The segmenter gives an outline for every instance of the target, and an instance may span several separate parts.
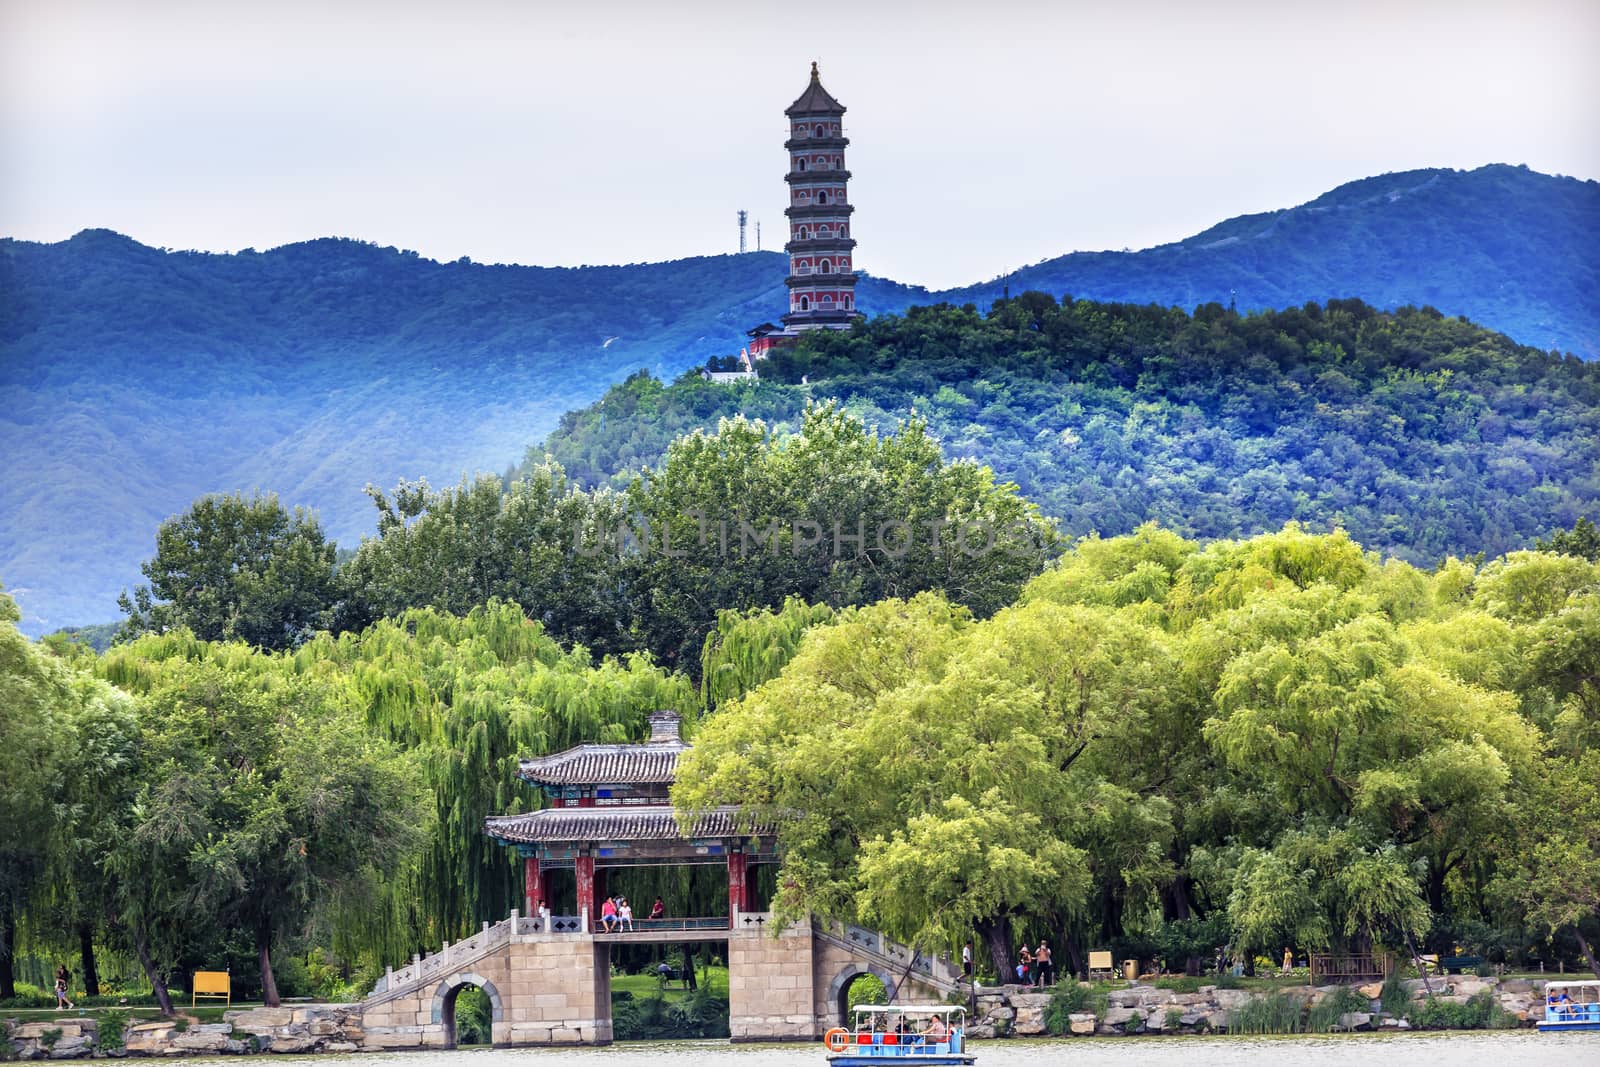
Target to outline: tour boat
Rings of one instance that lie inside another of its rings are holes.
[[[920,1065],[972,1065],[975,1059],[966,1049],[965,1007],[943,1005],[857,1005],[852,1010],[854,1023],[852,1028],[837,1027],[828,1031],[824,1038],[831,1067],[871,1067],[892,1059]]]
[[[1537,1024],[1539,1031],[1560,1031],[1579,1030],[1600,1031],[1600,980],[1548,982],[1545,988],[1546,999],[1545,1018]]]

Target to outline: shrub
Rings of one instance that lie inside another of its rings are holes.
[[[1107,1006],[1107,993],[1103,988],[1069,981],[1057,984],[1044,1011],[1044,1021],[1047,1031],[1058,1036],[1070,1033],[1070,1016],[1075,1013],[1094,1012],[1097,1021],[1104,1018]]]
[[[1125,1033],[1134,1034],[1142,1033],[1145,1028],[1145,1024],[1143,1014],[1136,1009],[1124,1026]]]
[[[1164,1029],[1168,1031],[1179,1030],[1182,1026],[1182,1018],[1184,1013],[1182,1009],[1177,1007],[1169,1007],[1165,1014],[1165,1018]]]
[[[63,1033],[62,1029],[58,1028],[52,1028],[42,1032],[39,1039],[40,1044],[47,1050],[52,1050],[62,1037]]]
[[[1380,995],[1380,1003],[1383,1011],[1394,1018],[1404,1017],[1410,1005],[1409,993],[1399,970],[1390,973],[1384,981]]]
[[[129,1020],[129,1013],[123,1010],[115,1009],[104,1012],[99,1016],[94,1048],[98,1051],[111,1052],[122,1049],[124,1044],[123,1036],[124,1030]]]
[[[1302,1025],[1302,1003],[1297,999],[1275,992],[1253,1000],[1230,1012],[1227,1027],[1229,1034],[1255,1035],[1288,1034],[1300,1032]]]
[[[1463,1004],[1436,997],[1429,997],[1407,1017],[1412,1025],[1422,1029],[1499,1029],[1517,1026],[1516,1017],[1502,1008],[1489,991],[1485,990],[1473,996]]]
[[[1338,1028],[1342,1017],[1347,1014],[1370,1011],[1370,1000],[1353,989],[1344,987],[1324,997],[1322,1001],[1307,1011],[1304,1030],[1309,1033],[1328,1033]]]

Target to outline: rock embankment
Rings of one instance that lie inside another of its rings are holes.
[[[27,1060],[99,1057],[246,1054],[261,1052],[285,1053],[350,1052],[388,1048],[387,1035],[368,1035],[363,1031],[360,1005],[323,1005],[252,1009],[226,1012],[221,1023],[198,1023],[184,1017],[123,1025],[120,1034],[102,1033],[102,1025],[108,1020],[88,1016],[2,1024],[16,1058]]]
[[[1069,1014],[1071,1036],[1113,1036],[1137,1033],[1196,1033],[1228,1031],[1230,1014],[1267,995],[1256,991],[1200,986],[1194,993],[1163,989],[1147,983],[1106,990],[1103,1010],[1083,1010]],[[1045,1015],[1054,994],[1018,986],[978,987],[974,1023],[969,1032],[975,1038],[1006,1036],[1032,1037],[1050,1034]],[[1543,982],[1529,980],[1467,977],[1431,978],[1434,1001],[1445,1004],[1465,1005],[1474,998],[1488,993],[1504,1015],[1527,1027],[1544,1017]],[[1360,986],[1290,987],[1278,992],[1311,1008],[1349,988],[1367,1001],[1366,1010],[1344,1012],[1337,1023],[1340,1030],[1403,1030],[1412,1028],[1405,1014],[1390,1015],[1380,1003],[1381,983]],[[1411,1007],[1420,1008],[1430,996],[1422,981],[1414,979],[1404,982]]]
[[[220,1023],[201,1023],[184,1018],[121,1025],[119,1034],[102,1033],[102,1026],[115,1017],[66,1017],[22,1023],[7,1020],[1,1024],[13,1055],[22,1060],[272,1053],[358,1052],[418,1046],[418,1034],[394,1029],[369,1033],[363,1026],[362,1005],[322,1005],[228,1011]],[[1203,985],[1191,993],[1137,984],[1105,990],[1104,1006],[1069,1014],[1071,1036],[1227,1032],[1231,1014],[1269,994]],[[978,987],[972,1038],[1047,1035],[1046,1013],[1054,994],[1016,986]],[[1434,1004],[1463,1005],[1486,994],[1500,1010],[1501,1018],[1527,1026],[1544,1017],[1543,983],[1530,980],[1460,977],[1432,980]],[[1407,1017],[1386,1014],[1379,999],[1381,985],[1354,987],[1367,1009],[1342,1013],[1337,1028],[1345,1030],[1410,1029]],[[1346,987],[1292,987],[1278,992],[1312,1008]],[[1411,1008],[1422,1009],[1429,996],[1419,979],[1405,982]]]

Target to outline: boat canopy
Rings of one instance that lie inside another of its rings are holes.
[[[855,1005],[851,1011],[858,1013],[888,1013],[914,1015],[925,1015],[961,1013],[965,1015],[966,1007],[951,1005]]]

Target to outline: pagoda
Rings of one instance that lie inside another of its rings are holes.
[[[546,898],[545,875],[552,870],[572,870],[575,876],[578,925],[593,930],[606,894],[607,872],[624,867],[726,864],[729,890],[729,925],[738,913],[755,910],[751,864],[776,861],[776,842],[771,827],[740,831],[735,806],[719,807],[696,816],[685,834],[668,798],[680,755],[691,747],[681,739],[681,717],[670,709],[649,716],[650,736],[647,742],[626,744],[583,744],[557,754],[519,761],[518,778],[540,789],[543,808],[525,814],[489,817],[484,828],[490,837],[515,848],[524,861],[526,914],[534,915]],[[652,923],[636,912],[635,926],[648,929]]]
[[[789,189],[787,253],[789,257],[788,312],[782,316],[782,327],[767,321],[747,332],[751,342],[741,354],[747,367],[777,347],[791,343],[806,331],[816,329],[847,329],[859,318],[855,303],[854,240],[850,234],[853,206],[849,201],[845,150],[850,141],[843,134],[844,107],[822,86],[818,65],[813,61],[808,87],[786,110],[789,136],[784,145],[790,160],[785,179]]]

